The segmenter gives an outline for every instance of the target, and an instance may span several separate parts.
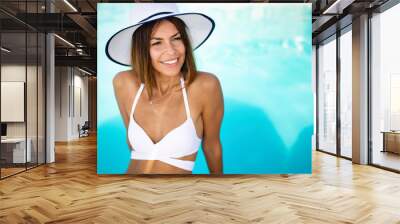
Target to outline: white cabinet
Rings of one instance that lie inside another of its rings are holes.
[[[1,142],[2,146],[11,147],[12,149],[12,162],[15,163],[20,163],[31,162],[32,160],[32,154],[31,152],[32,142],[30,138],[27,138],[27,142],[26,140],[27,146],[25,151],[25,138],[8,138],[6,139],[2,139]],[[27,159],[27,161],[24,160]]]

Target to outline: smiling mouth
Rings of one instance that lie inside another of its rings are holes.
[[[174,58],[176,59],[165,61],[160,62],[163,64],[172,65],[176,64],[178,62],[178,58]]]

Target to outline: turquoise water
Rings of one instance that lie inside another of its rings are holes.
[[[221,132],[223,155],[224,173],[235,174],[311,173],[311,137],[313,130],[313,99],[311,85],[311,4],[200,4],[178,4],[182,12],[201,12],[213,18],[216,23],[214,34],[195,52],[196,60],[199,70],[214,73],[220,80],[224,94],[225,112]],[[128,68],[117,65],[107,59],[103,50],[107,40],[117,31],[129,25],[128,10],[136,4],[99,4],[98,11],[98,148],[98,174],[111,174],[124,173],[129,163],[129,150],[126,143],[126,132],[113,95],[112,78],[117,72]],[[195,162],[194,174],[209,173],[202,151]]]

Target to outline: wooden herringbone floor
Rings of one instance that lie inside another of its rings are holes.
[[[274,175],[240,175],[219,177],[197,176],[100,176],[96,175],[96,138],[91,137],[67,144],[58,144],[56,148],[56,163],[39,167],[24,173],[0,181],[0,223],[185,223],[349,223],[400,223],[400,175],[372,167],[355,165],[348,161],[318,152],[313,153],[313,174],[284,176]]]

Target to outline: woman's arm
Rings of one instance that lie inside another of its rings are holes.
[[[126,90],[126,82],[127,78],[125,72],[119,72],[113,79],[113,85],[115,98],[117,102],[125,127],[127,128],[129,120],[129,113],[126,108],[127,97]]]
[[[119,73],[114,77],[113,82],[114,93],[119,109],[122,118],[126,129],[128,128],[131,105],[131,101],[133,102],[132,98],[134,97],[131,95],[137,91],[137,87],[135,84],[135,80],[133,74],[132,76],[132,71],[124,71]],[[128,135],[127,138],[127,142],[128,146],[132,149],[132,147],[128,139]]]
[[[223,174],[222,152],[222,148],[220,138],[220,131],[224,110],[223,96],[221,87],[219,81],[215,76],[210,74],[206,76],[202,86],[204,91],[204,101],[202,114],[203,118],[203,124],[204,128],[203,135],[203,140],[202,144],[204,153],[206,158],[209,169],[211,174]]]

